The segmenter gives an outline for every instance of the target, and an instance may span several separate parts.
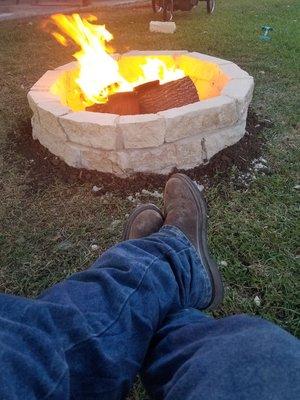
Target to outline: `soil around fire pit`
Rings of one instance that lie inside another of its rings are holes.
[[[26,176],[27,193],[29,196],[39,191],[47,189],[55,181],[60,180],[68,184],[91,183],[91,186],[95,185],[101,189],[95,194],[100,195],[107,193],[114,193],[125,197],[142,189],[150,190],[163,188],[168,177],[167,175],[144,174],[140,173],[132,176],[126,179],[119,178],[111,174],[74,168],[67,165],[58,158],[53,155],[37,141],[32,139],[30,121],[27,125],[22,127],[19,136],[12,135],[10,139],[10,144],[12,152],[16,152],[25,158],[28,169]],[[199,166],[193,169],[186,171],[182,171],[198,182],[210,186],[219,182],[230,179],[232,168],[234,166],[241,172],[245,171],[249,169],[253,160],[261,156],[265,140],[262,134],[263,129],[273,126],[269,119],[259,118],[250,108],[247,120],[246,133],[242,139],[237,143],[223,150],[214,156],[208,164]],[[19,168],[24,170],[24,162],[20,163]]]

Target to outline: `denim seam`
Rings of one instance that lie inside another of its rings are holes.
[[[203,262],[200,254],[198,254],[198,252],[195,246],[185,234],[185,233],[175,226],[169,225],[164,225],[162,229],[159,231],[162,235],[166,227],[167,229],[167,230],[172,232],[175,236],[177,240],[178,240],[183,244],[189,246],[194,252],[197,258],[198,257],[199,258],[202,265],[203,265]]]
[[[201,256],[193,244],[185,234],[185,233],[175,226],[171,225],[164,225],[158,233],[162,234],[166,230],[170,232],[170,231],[175,235],[176,239],[180,241],[182,244],[187,245],[194,251],[194,255],[198,258],[206,273],[208,273],[208,272],[204,266],[204,263]],[[210,298],[212,294],[210,289],[211,283],[209,278],[205,276],[204,283],[205,287],[206,295],[204,303],[208,303]]]
[[[204,302],[205,304],[209,302],[210,297],[212,297],[212,292],[210,279],[206,276],[205,276],[204,282],[205,286],[205,290],[206,294],[205,300]],[[206,271],[206,275],[209,274],[208,273],[205,268],[202,262],[203,269]]]
[[[110,325],[105,328],[100,332],[96,334],[91,335],[88,337],[76,343],[64,350],[66,352],[70,351],[71,350],[75,347],[91,339],[91,338],[95,338],[100,336],[102,335],[108,330],[117,322],[121,315],[125,307],[129,300],[141,286],[146,275],[154,263],[163,259],[164,257],[175,250],[171,249],[166,252],[160,257],[155,257],[155,259],[151,261],[151,262],[146,269],[140,281],[135,289],[128,295],[121,308],[117,317],[112,321]],[[187,250],[190,246],[185,247],[187,248],[182,249],[178,252],[175,253],[179,254],[182,252]]]
[[[182,244],[192,247],[196,252],[196,250],[193,244],[189,239],[180,229],[175,226],[169,225],[164,225],[158,233],[164,235],[164,232],[165,230],[170,231],[175,235],[176,239],[178,239]],[[165,229],[166,228],[168,229]]]

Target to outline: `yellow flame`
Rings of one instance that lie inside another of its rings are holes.
[[[59,43],[66,47],[68,45],[68,41],[67,40],[63,35],[58,32],[53,32],[52,35]]]
[[[79,61],[79,75],[75,80],[77,84],[82,92],[84,105],[90,105],[96,103],[105,103],[108,99],[109,95],[116,92],[131,91],[138,85],[155,80],[159,80],[161,84],[184,77],[185,73],[174,65],[167,65],[163,60],[153,57],[146,57],[139,67],[140,75],[132,82],[125,79],[120,72],[119,64],[110,54],[111,50],[108,44],[113,38],[113,35],[106,29],[105,25],[96,25],[97,17],[92,15],[86,18],[82,18],[77,14],[67,16],[60,14],[51,16],[52,21],[55,23],[62,33],[58,32],[53,32],[52,34],[58,42],[65,46],[69,43],[66,36],[74,41],[81,49],[73,55]]]
[[[135,83],[140,84],[156,80],[159,80],[161,84],[163,84],[174,80],[179,79],[185,76],[184,71],[178,68],[174,65],[169,67],[167,67],[166,63],[159,59],[154,57],[150,57],[146,59],[145,64],[141,65],[141,68],[143,72],[143,76]]]

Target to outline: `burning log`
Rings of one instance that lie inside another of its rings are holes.
[[[182,106],[199,101],[197,90],[192,80],[188,77],[184,77],[161,85],[158,80],[146,83],[135,88],[133,92],[121,92],[109,96],[108,102],[104,104],[95,104],[86,108],[87,111],[107,113],[111,113],[121,115],[130,115],[156,113],[168,109]]]
[[[140,106],[140,111],[142,114],[155,113],[168,109],[182,106],[199,101],[197,90],[191,78],[187,76],[180,79],[176,80],[160,85],[158,81],[152,82],[136,87],[135,91],[137,94]]]
[[[116,93],[108,97],[108,102],[104,104],[95,104],[86,108],[86,111],[117,114],[120,115],[133,115],[140,114],[140,108],[138,98],[135,92],[119,92],[121,93]]]
[[[97,104],[87,108],[87,111],[107,113],[114,113],[120,115],[128,115],[154,113],[171,108],[178,107],[199,101],[196,88],[190,78],[185,76],[185,71],[178,66],[172,57],[143,56],[137,65],[133,60],[133,65],[124,61],[125,57],[117,59],[111,55],[107,43],[113,39],[113,35],[103,26],[95,24],[97,17],[81,18],[79,14],[68,16],[57,14],[50,17],[60,30],[51,33],[65,47],[68,43],[68,38],[80,46],[81,50],[75,53],[74,57],[79,61],[78,73],[71,78],[80,94],[75,99],[70,95],[70,103],[74,104],[74,109],[80,109],[81,104],[93,104],[96,98]],[[114,89],[119,92],[108,97],[106,93],[113,93]],[[155,82],[148,84],[151,80]],[[145,83],[138,87],[136,85]]]

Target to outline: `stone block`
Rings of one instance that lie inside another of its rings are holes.
[[[82,168],[81,159],[81,154],[80,149],[76,148],[71,143],[61,140],[54,136],[50,135],[48,131],[38,124],[33,124],[33,138],[38,141],[53,154],[60,158],[70,166],[77,168]]]
[[[217,153],[225,148],[234,144],[242,138],[245,132],[245,121],[239,122],[230,128],[226,128],[194,137],[182,139],[174,143],[176,150],[177,157],[176,166],[179,169],[188,169],[193,168],[208,161]]]
[[[109,173],[114,174],[120,176],[124,176],[124,172],[122,170],[119,166],[117,161],[118,161],[117,153],[113,151],[106,151],[98,149],[85,148],[81,148],[81,161],[83,168],[100,171],[105,173]]]
[[[82,161],[81,150],[72,143],[66,141],[63,155],[63,159],[67,164],[68,165],[77,168],[83,168]]]
[[[45,130],[49,132],[50,135],[62,140],[66,141],[67,137],[58,119],[58,117],[65,115],[70,112],[69,108],[62,105],[57,101],[56,102],[52,102],[42,102],[37,104],[37,108],[38,116],[40,124]]]
[[[123,171],[124,171],[129,175],[135,172],[155,173],[160,174],[166,174],[170,172],[175,168],[177,160],[176,149],[174,144],[164,144],[157,148],[145,149],[141,149],[123,150],[118,152],[119,162],[118,162]]]
[[[192,56],[191,53],[181,55],[177,59],[177,64],[179,68],[183,69],[188,76],[197,78],[198,79],[204,79],[206,80],[211,79],[215,72],[220,70],[220,66],[210,61],[205,60],[200,57],[196,57],[196,55]]]
[[[176,159],[176,166],[178,169],[182,169],[186,170],[194,167],[203,163],[205,158],[205,154],[203,150],[203,140],[204,140],[202,135],[198,135],[198,136],[182,139],[174,143],[177,155]]]
[[[192,58],[197,58],[195,59],[199,60],[216,64],[218,65],[231,64],[231,62],[227,60],[222,59],[212,56],[196,52],[192,52],[187,55]]]
[[[38,91],[46,91],[50,90],[51,86],[59,79],[64,72],[65,71],[60,70],[56,69],[58,70],[52,70],[48,71],[35,83],[31,89],[31,91],[37,90]]]
[[[52,135],[50,135],[48,131],[42,126],[38,124],[34,124],[33,126],[33,130],[32,134],[34,139],[37,140],[53,154],[63,159],[64,152],[65,148],[65,141],[58,138]]]
[[[169,34],[173,34],[176,30],[176,26],[175,22],[169,22],[155,21],[151,21],[150,24],[150,32],[163,33]]]
[[[119,117],[117,115],[111,114],[88,112],[76,112],[65,115],[59,119],[60,122],[69,140],[72,142],[83,145],[106,150],[116,149],[117,138],[118,134],[117,129],[117,121]]]
[[[124,147],[127,149],[138,148],[146,148],[157,147],[163,144],[165,136],[165,123],[164,118],[158,115],[154,114],[147,114],[143,115],[139,115],[121,116],[118,122],[118,127],[121,134],[123,138]]]
[[[79,68],[79,62],[77,61],[73,61],[71,62],[66,64],[58,67],[58,68],[55,69],[55,71],[70,71],[75,70]]]
[[[186,50],[146,50],[142,51],[136,50],[132,50],[122,55],[122,57],[131,56],[170,56],[177,57],[181,55],[188,54],[188,51]]]
[[[198,135],[210,131],[232,125],[238,121],[238,115],[236,105],[234,100],[224,96],[219,96],[208,100],[202,101],[178,108],[176,108],[160,112],[159,114],[165,118],[166,124],[166,142],[172,142],[186,137]]]
[[[213,63],[209,57],[206,59],[197,53],[190,53],[179,56],[176,60],[176,63],[185,73],[188,76],[192,79],[197,89],[198,95],[201,100],[205,100],[214,97],[219,96],[221,91],[229,79],[223,72],[221,68],[222,66],[221,64]]]
[[[250,75],[248,78],[240,79],[233,79],[229,81],[222,91],[222,95],[227,96],[236,100],[239,114],[241,117],[246,112],[252,99],[254,86],[254,80]]]
[[[34,113],[31,119],[32,132],[33,139],[38,139],[35,136],[36,131],[38,126],[40,126],[40,123],[39,118],[37,113]]]
[[[249,78],[250,76],[247,72],[243,70],[237,65],[233,63],[226,63],[228,64],[223,64],[221,65],[221,69],[225,75],[229,77],[231,79],[238,79]]]
[[[41,103],[50,102],[60,102],[59,97],[54,95],[47,91],[34,91],[30,90],[27,95],[28,102],[31,109],[34,113],[37,112],[37,104]]]
[[[209,133],[205,135],[202,142],[203,150],[203,159],[208,160],[221,150],[234,144],[240,140],[244,136],[245,132],[246,125],[246,121],[236,123],[234,127],[224,129]]]

